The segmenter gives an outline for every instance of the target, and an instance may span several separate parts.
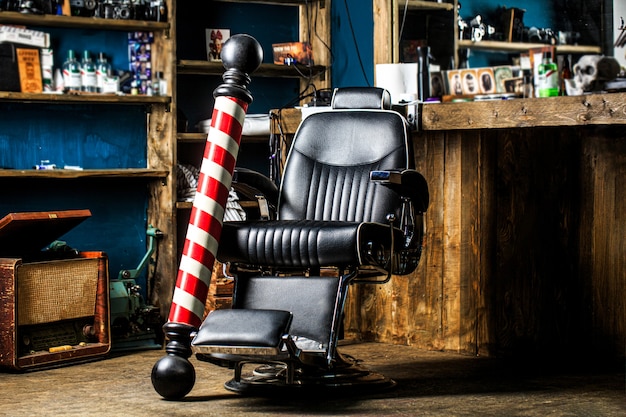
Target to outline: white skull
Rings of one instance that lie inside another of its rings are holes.
[[[583,55],[573,67],[574,76],[573,81],[573,87],[571,82],[566,85],[568,88],[568,95],[578,95],[584,92],[597,91],[602,90],[604,86],[604,82],[615,79],[619,73],[620,67],[615,58],[598,55]],[[572,88],[572,94],[570,94],[570,88]]]
[[[598,74],[597,65],[602,57],[601,55],[583,55],[573,67],[574,79],[577,89],[581,90],[585,92],[592,91]]]

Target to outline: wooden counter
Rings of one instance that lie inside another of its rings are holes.
[[[394,278],[386,286],[354,286],[346,306],[345,337],[486,355],[506,355],[524,358],[556,359],[588,357],[611,359],[624,357],[626,341],[626,130],[626,94],[603,94],[590,96],[465,103],[428,104],[422,107],[422,130],[414,134],[414,149],[417,169],[424,174],[429,184],[432,202],[426,217],[427,234],[422,262],[413,275]],[[290,111],[282,111],[283,126],[290,126]]]
[[[617,94],[601,94],[567,97],[559,97],[536,99],[518,99],[508,100],[434,104],[424,105],[422,109],[422,130],[431,131],[533,127],[605,125],[610,124],[626,124],[626,92]]]

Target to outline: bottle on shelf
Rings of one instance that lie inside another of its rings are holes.
[[[572,74],[568,57],[564,56],[562,63],[562,67],[560,77],[560,95],[567,95],[566,83],[572,78]]]
[[[63,65],[63,71],[64,91],[67,92],[77,91],[81,91],[82,82],[81,81],[81,68],[80,64],[76,58],[74,50],[68,50],[68,55],[66,60]]]
[[[106,78],[110,75],[111,71],[111,66],[103,52],[100,52],[98,58],[96,65],[96,71],[97,91],[101,94],[104,90],[105,82]]]
[[[40,52],[42,75],[43,92],[48,93],[52,93],[54,90],[54,76],[53,67],[54,65],[53,50],[49,48],[41,48]]]
[[[85,50],[82,57],[80,74],[81,72],[81,79],[82,91],[89,92],[97,92],[97,85],[96,66],[92,59],[89,51]]]
[[[167,85],[166,81],[163,77],[163,72],[161,71],[157,71],[156,73],[156,77],[153,81],[153,87],[155,96],[156,95],[166,96],[167,94]]]
[[[559,77],[558,66],[553,61],[551,52],[544,52],[542,62],[538,68],[538,89],[539,97],[553,97],[559,95]]]

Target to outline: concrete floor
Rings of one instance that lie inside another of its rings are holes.
[[[373,395],[338,398],[303,397],[275,398],[256,398],[242,397],[225,390],[222,384],[232,376],[229,370],[192,359],[197,375],[195,387],[184,400],[177,402],[163,400],[152,388],[150,377],[152,366],[163,355],[163,351],[153,350],[114,355],[101,361],[19,374],[0,374],[0,416],[7,416],[236,416],[247,415],[256,417],[273,416],[470,416],[554,416],[561,417],[626,416],[626,384],[623,366],[583,370],[577,364],[566,370],[517,365],[494,359],[470,357],[457,354],[425,351],[411,347],[369,343],[343,346],[341,351],[361,359],[371,369],[395,379],[399,384],[394,390]]]

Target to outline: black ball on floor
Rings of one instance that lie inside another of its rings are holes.
[[[176,355],[168,354],[157,361],[153,367],[151,375],[152,384],[157,393],[166,399],[171,400],[181,399],[190,392],[195,383],[195,371],[193,365],[185,358]]]

